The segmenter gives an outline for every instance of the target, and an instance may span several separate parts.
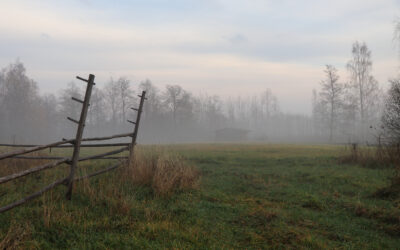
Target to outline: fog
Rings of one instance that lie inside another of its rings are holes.
[[[381,131],[381,119],[384,108],[386,92],[392,79],[398,78],[397,30],[399,2],[394,0],[346,1],[230,1],[218,0],[196,1],[123,1],[109,2],[87,0],[58,3],[51,1],[11,1],[5,0],[0,9],[0,131],[0,143],[37,144],[75,137],[76,125],[65,118],[79,119],[81,104],[73,101],[70,97],[83,98],[85,87],[75,76],[85,77],[93,73],[96,77],[85,128],[84,136],[111,135],[133,131],[133,125],[126,121],[135,119],[137,113],[131,108],[139,105],[138,95],[143,91],[148,92],[137,142],[144,144],[237,142],[258,143],[359,143],[374,144]]]
[[[321,80],[319,89],[310,90],[313,94],[310,103],[311,115],[294,114],[283,112],[280,108],[279,99],[270,88],[250,96],[233,96],[226,99],[206,92],[196,95],[178,85],[167,85],[161,89],[157,87],[148,79],[135,83],[124,77],[110,78],[103,87],[94,86],[91,97],[89,110],[85,127],[84,136],[101,136],[131,132],[135,128],[127,120],[135,120],[137,112],[131,108],[137,108],[139,103],[138,95],[145,91],[147,98],[144,105],[138,142],[144,144],[227,142],[235,143],[246,142],[271,143],[375,143],[380,130],[384,98],[384,94],[378,83],[370,73],[371,64],[370,55],[367,45],[356,42],[353,46],[353,58],[348,63],[349,70],[355,77],[349,84],[341,83],[336,69],[328,64],[324,70],[326,77]],[[26,144],[43,143],[74,137],[77,125],[65,118],[70,117],[79,120],[81,109],[81,104],[72,100],[71,96],[83,100],[86,83],[77,80],[66,83],[64,88],[56,94],[41,94],[37,83],[26,74],[26,70],[22,62],[17,61],[3,68],[0,75],[0,139],[2,143]],[[360,78],[360,71],[365,75]],[[361,56],[364,60],[358,61]]]

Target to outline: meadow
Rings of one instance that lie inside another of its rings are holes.
[[[339,158],[347,153],[343,146],[303,145],[204,144],[160,146],[137,146],[139,151],[178,155],[189,165],[197,169],[200,178],[195,186],[168,194],[157,193],[149,183],[136,183],[128,166],[79,183],[75,187],[71,202],[65,200],[65,186],[60,186],[31,202],[0,215],[0,248],[55,249],[59,248],[138,249],[190,248],[203,249],[238,248],[257,249],[263,248],[324,249],[400,249],[400,196],[387,198],[377,196],[376,191],[390,184],[389,177],[393,175],[393,168],[367,168],[352,164],[339,163]],[[33,191],[67,173],[67,166],[57,168],[17,180],[0,186],[0,205],[4,205]],[[81,174],[110,165],[110,161],[97,161],[81,164]],[[24,160],[10,160],[7,167],[24,168],[16,163]],[[64,153],[53,150],[52,155]],[[2,169],[2,176],[9,171]]]

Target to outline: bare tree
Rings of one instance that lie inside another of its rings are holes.
[[[74,82],[70,82],[67,87],[66,89],[61,90],[60,95],[60,103],[59,101],[60,108],[60,112],[64,118],[64,119],[69,116],[75,119],[79,119],[79,117],[81,109],[81,104],[70,99],[73,97],[83,100],[82,94],[83,90],[78,88],[76,84]],[[64,121],[63,126],[65,129],[66,137],[70,137],[74,135],[75,127],[76,125],[70,122],[65,122]]]
[[[224,117],[222,113],[222,103],[219,97],[220,96],[213,95],[211,96],[207,95],[203,98],[203,102],[199,105],[203,106],[203,110],[204,114],[200,116],[204,116],[204,121],[212,131],[218,128],[222,123],[224,119]]]
[[[130,103],[133,96],[133,92],[130,88],[130,82],[127,78],[123,77],[121,77],[116,81],[119,91],[121,106],[121,114],[122,122],[123,124],[126,120],[126,115],[127,107],[128,103]]]
[[[81,109],[81,104],[78,103],[72,100],[71,101],[71,97],[76,97],[74,98],[82,99],[82,90],[78,88],[78,86],[73,82],[69,82],[67,88],[62,90],[61,89],[60,100],[60,110],[63,115],[72,117],[78,120]]]
[[[320,136],[325,133],[324,132],[324,128],[323,124],[326,123],[325,121],[327,110],[326,103],[322,102],[320,97],[318,93],[315,89],[313,89],[312,94],[312,113],[313,123],[314,135],[319,136]]]
[[[321,90],[319,93],[322,102],[327,105],[328,111],[328,117],[327,122],[328,120],[329,134],[329,141],[332,142],[333,138],[334,129],[338,121],[339,109],[341,108],[343,99],[343,91],[344,87],[343,84],[339,83],[339,77],[337,73],[337,69],[331,65],[326,65],[326,69],[324,71],[326,74],[326,79],[321,82]]]
[[[176,122],[176,114],[178,106],[178,101],[180,97],[183,90],[182,89],[179,85],[167,85],[166,88],[166,90],[164,94],[164,101],[165,103],[170,109],[172,111],[173,117],[174,122]]]
[[[117,121],[117,116],[120,109],[121,104],[120,103],[120,90],[118,85],[116,81],[114,81],[112,77],[106,85],[104,89],[104,91],[105,99],[111,112],[111,119],[114,126]]]
[[[236,118],[236,110],[235,102],[232,97],[229,97],[227,100],[225,105],[227,110],[226,110],[228,118],[228,119],[231,124],[235,122]]]
[[[146,91],[146,95],[148,99],[145,103],[144,108],[144,113],[145,117],[154,116],[158,115],[162,112],[161,108],[161,104],[160,100],[161,98],[159,93],[159,89],[155,86],[153,84],[149,79],[145,79],[147,80],[141,82],[139,85],[139,92],[144,91]]]
[[[28,135],[25,129],[27,125],[32,125],[31,121],[36,119],[35,113],[38,109],[39,103],[39,97],[37,93],[37,85],[33,80],[27,77],[24,65],[21,62],[17,61],[16,62],[3,69],[1,73],[1,102],[1,107],[4,117],[1,121],[2,125],[5,130],[1,131],[6,135],[20,135],[28,139],[33,139],[28,137],[35,134]],[[33,126],[32,130],[36,129]]]
[[[370,126],[371,115],[374,114],[373,109],[379,99],[379,90],[378,83],[371,74],[372,66],[371,55],[370,51],[365,43],[360,44],[359,42],[354,42],[352,49],[352,59],[347,63],[347,68],[351,76],[350,87],[354,89],[358,98],[358,103],[360,119],[361,137],[364,138],[365,136],[366,128]]]
[[[87,120],[89,125],[93,126],[98,133],[102,125],[104,125],[107,119],[106,110],[105,105],[106,107],[106,104],[104,98],[105,96],[102,90],[98,88],[93,88],[91,96],[90,104],[89,109],[88,116]]]
[[[64,118],[58,109],[58,102],[56,96],[53,94],[47,94],[40,97],[40,105],[38,111],[38,116],[37,114],[38,119],[36,119],[37,125],[40,129],[40,134],[41,142],[48,142],[54,139],[54,140],[59,139],[58,135],[59,135],[62,127],[62,123],[65,122],[65,116]]]
[[[266,89],[262,94],[261,92],[261,99],[262,111],[263,115],[266,119],[266,121],[268,124],[272,116],[277,114],[279,111],[279,106],[277,97],[276,97],[270,89]]]

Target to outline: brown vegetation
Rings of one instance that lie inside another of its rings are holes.
[[[152,148],[151,150],[136,150],[134,158],[127,169],[129,178],[136,184],[143,185],[147,185],[151,186],[156,195],[170,195],[175,192],[185,190],[196,188],[198,184],[200,176],[199,172],[195,167],[187,165],[183,158],[171,152],[166,152],[156,148]]]
[[[0,241],[0,249],[19,249],[24,248],[24,244],[26,244],[26,241],[30,239],[32,228],[31,230],[31,225],[28,223],[18,223],[16,220],[12,221],[8,231],[4,238]]]
[[[345,149],[349,152],[343,156],[339,158],[339,163],[345,164],[347,163],[358,164],[363,167],[374,168],[393,168],[393,175],[389,186],[378,190],[374,195],[381,198],[396,198],[400,197],[400,145],[379,145],[375,147],[360,147],[356,144],[352,144],[350,147]]]
[[[8,158],[10,159],[5,159],[1,160],[0,169],[0,176],[4,176],[22,171],[34,167],[32,166],[41,165],[49,162],[49,160],[35,159],[25,160],[27,159],[20,159]],[[47,155],[43,152],[35,152],[31,153],[26,155],[27,156],[43,156]]]
[[[344,164],[358,164],[363,167],[372,168],[380,168],[395,167],[400,166],[400,147],[397,145],[394,146],[390,145],[366,146],[360,146],[357,144],[352,144],[345,148],[346,153],[339,158],[339,163]]]

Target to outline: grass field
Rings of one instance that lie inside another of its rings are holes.
[[[197,189],[176,193],[170,196],[157,196],[149,186],[134,185],[126,179],[126,171],[122,169],[79,183],[74,190],[72,201],[64,200],[65,187],[61,186],[32,202],[0,215],[0,247],[21,248],[101,248],[137,249],[148,248],[194,248],[207,249],[236,248],[295,248],[396,249],[400,249],[400,199],[386,200],[373,196],[375,191],[388,185],[392,169],[369,169],[354,165],[338,164],[338,157],[345,153],[343,147],[335,146],[273,145],[247,145],[213,144],[209,145],[193,145],[163,146],[161,151],[180,154],[201,172],[201,179]],[[37,174],[0,186],[0,203],[3,205],[43,186],[67,172],[60,170]],[[107,166],[105,161],[94,161],[93,165],[85,162],[85,168],[92,169]],[[155,150],[152,146],[142,146],[140,150]]]

